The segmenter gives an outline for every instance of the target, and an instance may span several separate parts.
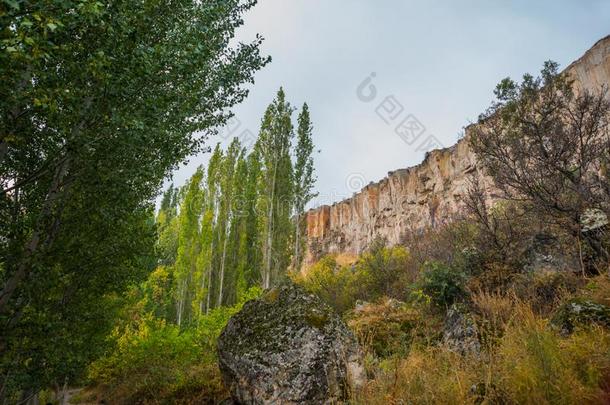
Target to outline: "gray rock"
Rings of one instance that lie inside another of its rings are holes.
[[[581,217],[582,232],[589,232],[601,228],[606,227],[609,223],[608,215],[604,211],[595,208],[585,209]]]
[[[594,324],[610,329],[610,307],[585,299],[575,299],[566,303],[559,308],[554,315],[551,321],[551,326],[557,330],[563,335],[566,336],[572,333],[576,327]]]
[[[469,354],[476,355],[480,354],[480,343],[478,337],[476,324],[471,316],[463,309],[459,305],[455,304],[449,308],[446,315],[443,336],[443,343],[452,351],[465,355]]]
[[[555,236],[548,234],[536,234],[530,243],[526,255],[526,263],[524,263],[524,270],[531,273],[538,272],[569,272],[579,268],[580,264],[575,256],[569,254],[559,240]]]
[[[268,291],[262,298],[246,303],[241,311],[231,318],[218,340],[219,365],[226,385],[235,401],[242,404],[300,403],[306,404],[335,403],[345,398],[351,388],[356,388],[364,382],[364,372],[361,355],[355,338],[339,317],[324,303],[301,288],[292,284],[286,284]]]

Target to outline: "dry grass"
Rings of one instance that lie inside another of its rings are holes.
[[[374,304],[366,304],[352,312],[348,317],[348,324],[356,335],[365,353],[381,356],[400,353],[405,355],[408,350],[411,340],[411,333],[421,320],[421,316],[419,312],[398,301],[386,297]]]
[[[441,348],[429,348],[422,350],[414,350],[404,359],[395,358],[386,361],[376,376],[357,396],[354,401],[357,404],[401,404],[405,403],[438,404],[460,404],[472,402],[470,391],[470,387],[478,382],[478,374],[477,369],[472,362],[466,361],[459,355]]]
[[[464,357],[449,351],[442,347],[415,347],[405,358],[394,358],[384,361],[378,369],[375,376],[354,398],[356,404],[493,404],[497,403],[542,404],[599,404],[610,403],[610,335],[608,331],[600,328],[581,330],[567,338],[562,338],[549,328],[545,319],[536,314],[529,306],[509,297],[483,293],[476,295],[475,304],[481,316],[505,331],[494,346],[490,346],[477,357]]]
[[[610,277],[606,275],[602,275],[589,279],[585,287],[583,288],[582,293],[583,297],[590,299],[592,301],[608,306],[610,306]]]

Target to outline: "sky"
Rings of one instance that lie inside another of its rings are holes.
[[[239,136],[248,147],[257,134],[264,111],[281,85],[293,107],[300,108],[304,102],[308,102],[314,127],[313,138],[319,152],[314,156],[319,196],[309,206],[328,205],[350,196],[370,182],[379,181],[390,171],[416,165],[422,161],[426,150],[454,144],[463,132],[492,102],[494,85],[507,76],[517,79],[527,72],[537,73],[545,60],[553,60],[565,67],[578,58],[598,40],[610,34],[610,0],[553,1],[427,0],[260,0],[245,17],[245,23],[238,33],[238,41],[250,42],[257,33],[265,37],[261,52],[272,57],[272,62],[256,74],[255,82],[246,101],[234,108],[235,118],[217,137],[208,139],[210,147],[219,141],[225,144],[234,136]],[[182,186],[198,166],[207,163],[209,154],[204,153],[193,157],[173,174],[172,183]]]

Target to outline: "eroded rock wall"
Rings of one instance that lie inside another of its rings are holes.
[[[416,166],[391,172],[379,182],[370,184],[350,198],[334,204],[310,210],[307,214],[307,238],[308,250],[305,266],[330,253],[344,253],[356,255],[362,253],[377,236],[385,237],[390,245],[398,244],[405,235],[429,227],[435,227],[452,220],[463,211],[463,199],[467,191],[470,179],[475,173],[482,174],[468,142],[474,128],[470,127],[466,129],[465,137],[452,147],[433,151],[427,154],[423,162]],[[573,76],[577,88],[596,90],[602,86],[610,84],[610,36],[599,41],[580,58],[565,69]],[[491,198],[496,196],[491,180],[481,175],[483,188]]]

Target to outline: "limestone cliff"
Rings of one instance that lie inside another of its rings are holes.
[[[398,244],[406,234],[428,227],[434,227],[451,220],[463,209],[462,200],[467,190],[469,178],[479,170],[475,156],[468,144],[473,128],[466,128],[465,137],[452,147],[433,151],[427,154],[423,162],[416,166],[391,172],[379,182],[370,184],[350,198],[329,206],[322,206],[307,212],[307,235],[308,253],[305,262],[310,263],[329,253],[344,253],[356,255],[364,251],[377,236],[385,237],[389,244]],[[566,70],[575,80],[575,87],[594,90],[610,83],[610,35],[598,42],[579,59],[571,64]],[[489,196],[494,197],[493,183],[488,179],[484,179],[483,184]]]

